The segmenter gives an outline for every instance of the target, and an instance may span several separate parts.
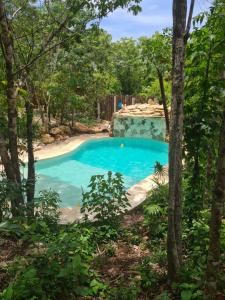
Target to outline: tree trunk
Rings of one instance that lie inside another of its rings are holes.
[[[17,98],[17,90],[15,84],[14,76],[13,71],[13,47],[12,34],[9,28],[8,23],[6,16],[4,2],[0,0],[0,18],[1,38],[1,42],[4,60],[5,60],[6,75],[7,85],[6,91],[8,108],[8,131],[9,145],[10,161],[8,161],[14,173],[13,181],[17,192],[17,199],[16,201],[15,196],[11,199],[12,203],[12,212],[15,217],[19,214],[19,206],[23,204],[23,197],[21,189],[21,180],[19,160],[18,156],[17,133],[17,110],[16,106]],[[12,182],[12,177],[7,179]],[[4,167],[8,167],[4,165]]]
[[[74,120],[75,110],[76,109],[72,108],[72,112],[71,123],[71,128],[74,128]]]
[[[28,208],[28,215],[31,219],[34,215],[34,203],[35,183],[35,165],[33,146],[33,123],[32,125],[33,119],[33,104],[28,100],[25,105],[26,107],[26,112],[27,122],[26,126],[27,132],[27,142],[28,162],[28,173],[26,187],[27,202]]]
[[[184,68],[185,46],[185,42],[184,38],[185,34],[187,5],[186,0],[173,0],[173,39],[172,58],[173,62],[172,67],[172,102],[170,124],[169,163],[169,192],[168,215],[168,228],[167,245],[168,267],[168,277],[170,282],[177,281],[179,277],[179,272],[181,264],[182,256],[181,220],[182,216],[182,150],[183,124],[183,113],[184,91]]]
[[[169,115],[166,101],[166,97],[165,93],[163,77],[161,72],[157,70],[158,76],[160,87],[162,102],[164,111],[166,127],[167,134],[169,134]]]
[[[218,291],[218,280],[220,272],[220,233],[222,220],[224,211],[225,193],[225,107],[224,105],[223,117],[220,135],[219,149],[219,153],[217,165],[217,173],[211,211],[210,236],[207,265],[206,276],[206,283],[205,288],[204,299],[211,300],[216,299],[216,295]]]
[[[7,86],[6,92],[7,96],[8,106],[8,121],[9,149],[11,157],[12,166],[16,176],[17,181],[20,183],[21,179],[20,175],[18,155],[17,146],[17,108],[16,110],[17,93],[13,73],[13,43],[11,37],[11,33],[8,26],[8,23],[5,16],[5,9],[3,1],[0,1],[0,16],[1,34],[1,38],[4,55],[6,72]]]
[[[4,137],[2,135],[0,131],[0,155],[4,168],[7,178],[8,179],[13,182],[15,180],[16,180],[14,171],[13,170],[9,154],[8,153],[8,152]]]

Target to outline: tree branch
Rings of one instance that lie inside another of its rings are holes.
[[[195,0],[191,0],[191,4],[190,5],[188,18],[186,27],[184,39],[185,43],[187,43],[187,41],[190,35],[191,22],[192,20],[193,12],[194,8]]]

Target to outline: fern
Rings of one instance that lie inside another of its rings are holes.
[[[153,205],[150,205],[146,207],[146,211],[149,216],[154,216],[161,215],[163,212],[163,210],[160,206],[156,204],[151,204]]]

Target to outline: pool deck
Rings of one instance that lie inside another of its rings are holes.
[[[84,142],[88,140],[103,138],[109,138],[109,135],[106,133],[102,133],[100,134],[85,134],[69,138],[66,140],[43,146],[40,150],[35,151],[35,160],[47,159],[67,153],[77,148]],[[130,210],[137,207],[145,200],[148,193],[150,191],[156,187],[156,183],[154,181],[154,173],[144,179],[133,186],[128,190],[127,196],[131,205]],[[82,219],[82,215],[80,212],[80,206],[73,206],[75,207],[61,208],[60,210],[61,214],[60,215],[60,223],[63,224],[71,223],[78,220]],[[164,183],[168,182],[168,176],[165,176],[163,179]],[[28,157],[24,156],[22,161],[26,162]]]
[[[46,159],[62,155],[71,151],[72,151],[78,147],[84,142],[88,140],[94,139],[105,138],[109,138],[109,135],[106,133],[99,133],[97,134],[84,134],[77,136],[71,137],[65,140],[66,141],[61,141],[55,142],[51,144],[45,145],[42,146],[41,149],[34,152],[35,160],[39,160]],[[27,162],[27,156],[26,154],[23,158],[23,162]]]

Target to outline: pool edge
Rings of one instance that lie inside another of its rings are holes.
[[[155,179],[155,174],[151,174],[142,180],[137,183],[127,190],[127,195],[130,205],[130,207],[128,211],[132,211],[133,210],[139,206],[146,200],[147,194],[157,186],[157,185],[154,179]],[[83,217],[83,214],[80,213],[80,206],[76,205],[78,206],[64,208],[60,208],[60,224],[68,224],[72,223],[76,221],[80,221]],[[168,183],[168,174],[166,173],[163,177],[160,182],[167,183]],[[168,165],[163,166],[168,169]]]

